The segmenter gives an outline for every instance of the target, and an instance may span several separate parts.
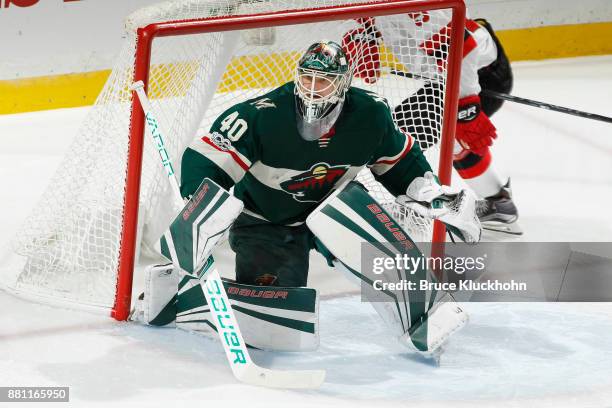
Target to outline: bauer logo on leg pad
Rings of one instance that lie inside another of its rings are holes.
[[[301,287],[287,287],[247,285],[225,280],[223,283],[246,344],[260,349],[274,351],[311,351],[317,349],[319,344],[318,315],[318,295],[316,289]],[[200,287],[200,280],[193,276],[184,276],[179,286],[177,306],[177,327],[205,334],[214,334],[213,329],[217,322],[211,315],[210,309]],[[223,305],[215,303],[217,308]]]
[[[346,263],[347,259],[353,258],[356,262],[350,262],[354,267],[360,259],[361,242],[390,242],[400,251],[418,251],[414,243],[406,233],[394,219],[372,198],[361,184],[352,182],[337,190],[321,203],[317,208],[307,219],[306,223],[311,230],[336,257]],[[338,225],[342,228],[334,228]]]
[[[168,229],[160,240],[161,253],[167,258],[187,272],[192,273],[200,269],[210,254],[212,250],[232,224],[243,208],[243,203],[218,185],[209,179],[204,180],[178,216],[174,220]]]

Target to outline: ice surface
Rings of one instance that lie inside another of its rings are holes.
[[[0,291],[0,385],[44,385],[71,386],[71,406],[190,406],[241,405],[273,407],[278,406],[428,406],[612,406],[612,304],[465,304],[471,318],[469,325],[451,339],[438,367],[431,361],[406,352],[390,338],[370,306],[347,294],[357,291],[343,276],[326,267],[320,256],[312,254],[311,284],[324,294],[321,309],[321,347],[317,352],[292,354],[253,352],[253,359],[266,367],[299,369],[327,368],[328,379],[320,390],[304,392],[268,390],[235,383],[219,343],[181,330],[148,328],[129,323],[117,323],[104,316],[30,303]],[[522,241],[612,241],[612,146],[612,125],[508,103],[492,118],[500,134],[493,151],[495,163],[511,176],[525,234]],[[6,244],[41,192],[88,108],[0,116],[0,186],[3,192],[0,204],[0,247]],[[515,64],[515,94],[612,117],[612,56]],[[221,253],[220,265],[231,265],[231,253]]]
[[[467,304],[472,321],[449,342],[438,366],[431,360],[409,353],[389,336],[371,307],[354,296],[328,300],[321,307],[321,348],[312,353],[272,353],[252,351],[253,360],[264,366],[278,368],[327,369],[327,380],[319,390],[303,392],[258,389],[236,383],[227,367],[222,349],[216,341],[180,330],[143,327],[130,323],[115,323],[105,317],[34,304],[3,295],[0,299],[1,310],[11,311],[1,316],[0,385],[46,385],[71,386],[73,402],[87,405],[97,403],[131,407],[134,403],[162,404],[172,401],[208,401],[213,400],[242,401],[254,406],[279,406],[285,401],[297,406],[333,402],[342,406],[357,404],[395,405],[424,403],[428,406],[441,406],[452,401],[486,405],[494,402],[522,402],[531,406],[549,403],[559,406],[568,401],[609,401],[612,395],[612,305],[530,304]]]

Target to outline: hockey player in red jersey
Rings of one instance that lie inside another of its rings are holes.
[[[512,89],[513,79],[510,65],[502,47],[489,23],[485,20],[467,20],[466,24],[457,123],[453,165],[460,176],[481,198],[478,204],[478,214],[484,228],[515,234],[523,233],[517,224],[518,212],[512,198],[509,177],[503,175],[493,166],[490,148],[497,137],[497,130],[489,119],[502,105],[503,101],[479,95],[482,88],[507,93]],[[441,10],[419,13],[358,19],[359,26],[347,32],[343,39],[343,45],[356,68],[355,75],[367,84],[375,83],[381,75],[381,47],[383,43],[416,78],[427,78],[423,86],[394,109],[394,118],[400,127],[419,141],[422,148],[426,149],[439,140],[439,129],[434,119],[442,114],[440,107],[430,103],[434,99],[442,100],[444,89],[442,83],[435,80],[438,73],[424,70],[432,65],[423,62],[443,63],[441,55],[445,54],[450,38],[448,34],[451,15],[449,11]],[[395,51],[408,41],[417,42],[423,55],[409,55]]]

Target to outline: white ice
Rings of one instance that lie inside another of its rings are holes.
[[[253,352],[253,358],[263,366],[278,368],[326,368],[329,378],[319,390],[304,392],[271,390],[241,385],[233,379],[218,342],[175,329],[154,329],[130,323],[118,323],[105,316],[35,304],[0,291],[0,386],[54,385],[71,387],[71,406],[212,406],[216,404],[260,406],[428,406],[612,406],[612,303],[536,304],[532,303],[464,304],[471,317],[469,325],[451,339],[439,365],[406,352],[388,336],[371,307],[359,301],[356,289],[338,273],[327,268],[318,254],[312,257],[311,283],[324,294],[321,309],[321,348],[316,352],[300,354]],[[494,150],[495,163],[511,176],[526,241],[612,241],[612,125],[508,103],[493,118],[499,134]],[[80,108],[25,114],[0,116],[0,186],[3,192],[0,204],[0,247],[6,245],[50,178],[88,108]],[[612,117],[612,57],[586,58],[515,64],[515,94]]]

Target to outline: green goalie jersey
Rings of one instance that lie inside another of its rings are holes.
[[[307,217],[335,186],[354,178],[362,168],[369,167],[377,180],[395,195],[404,194],[412,180],[431,170],[417,143],[395,125],[386,101],[376,94],[357,88],[350,88],[347,92],[344,106],[341,114],[331,131],[318,140],[306,141],[298,134],[293,81],[262,96],[233,106],[217,118],[208,134],[200,135],[183,155],[181,166],[181,190],[185,197],[192,195],[204,178],[208,177],[228,189],[235,185],[234,194],[245,203],[245,213],[281,225],[296,225],[305,221]]]

